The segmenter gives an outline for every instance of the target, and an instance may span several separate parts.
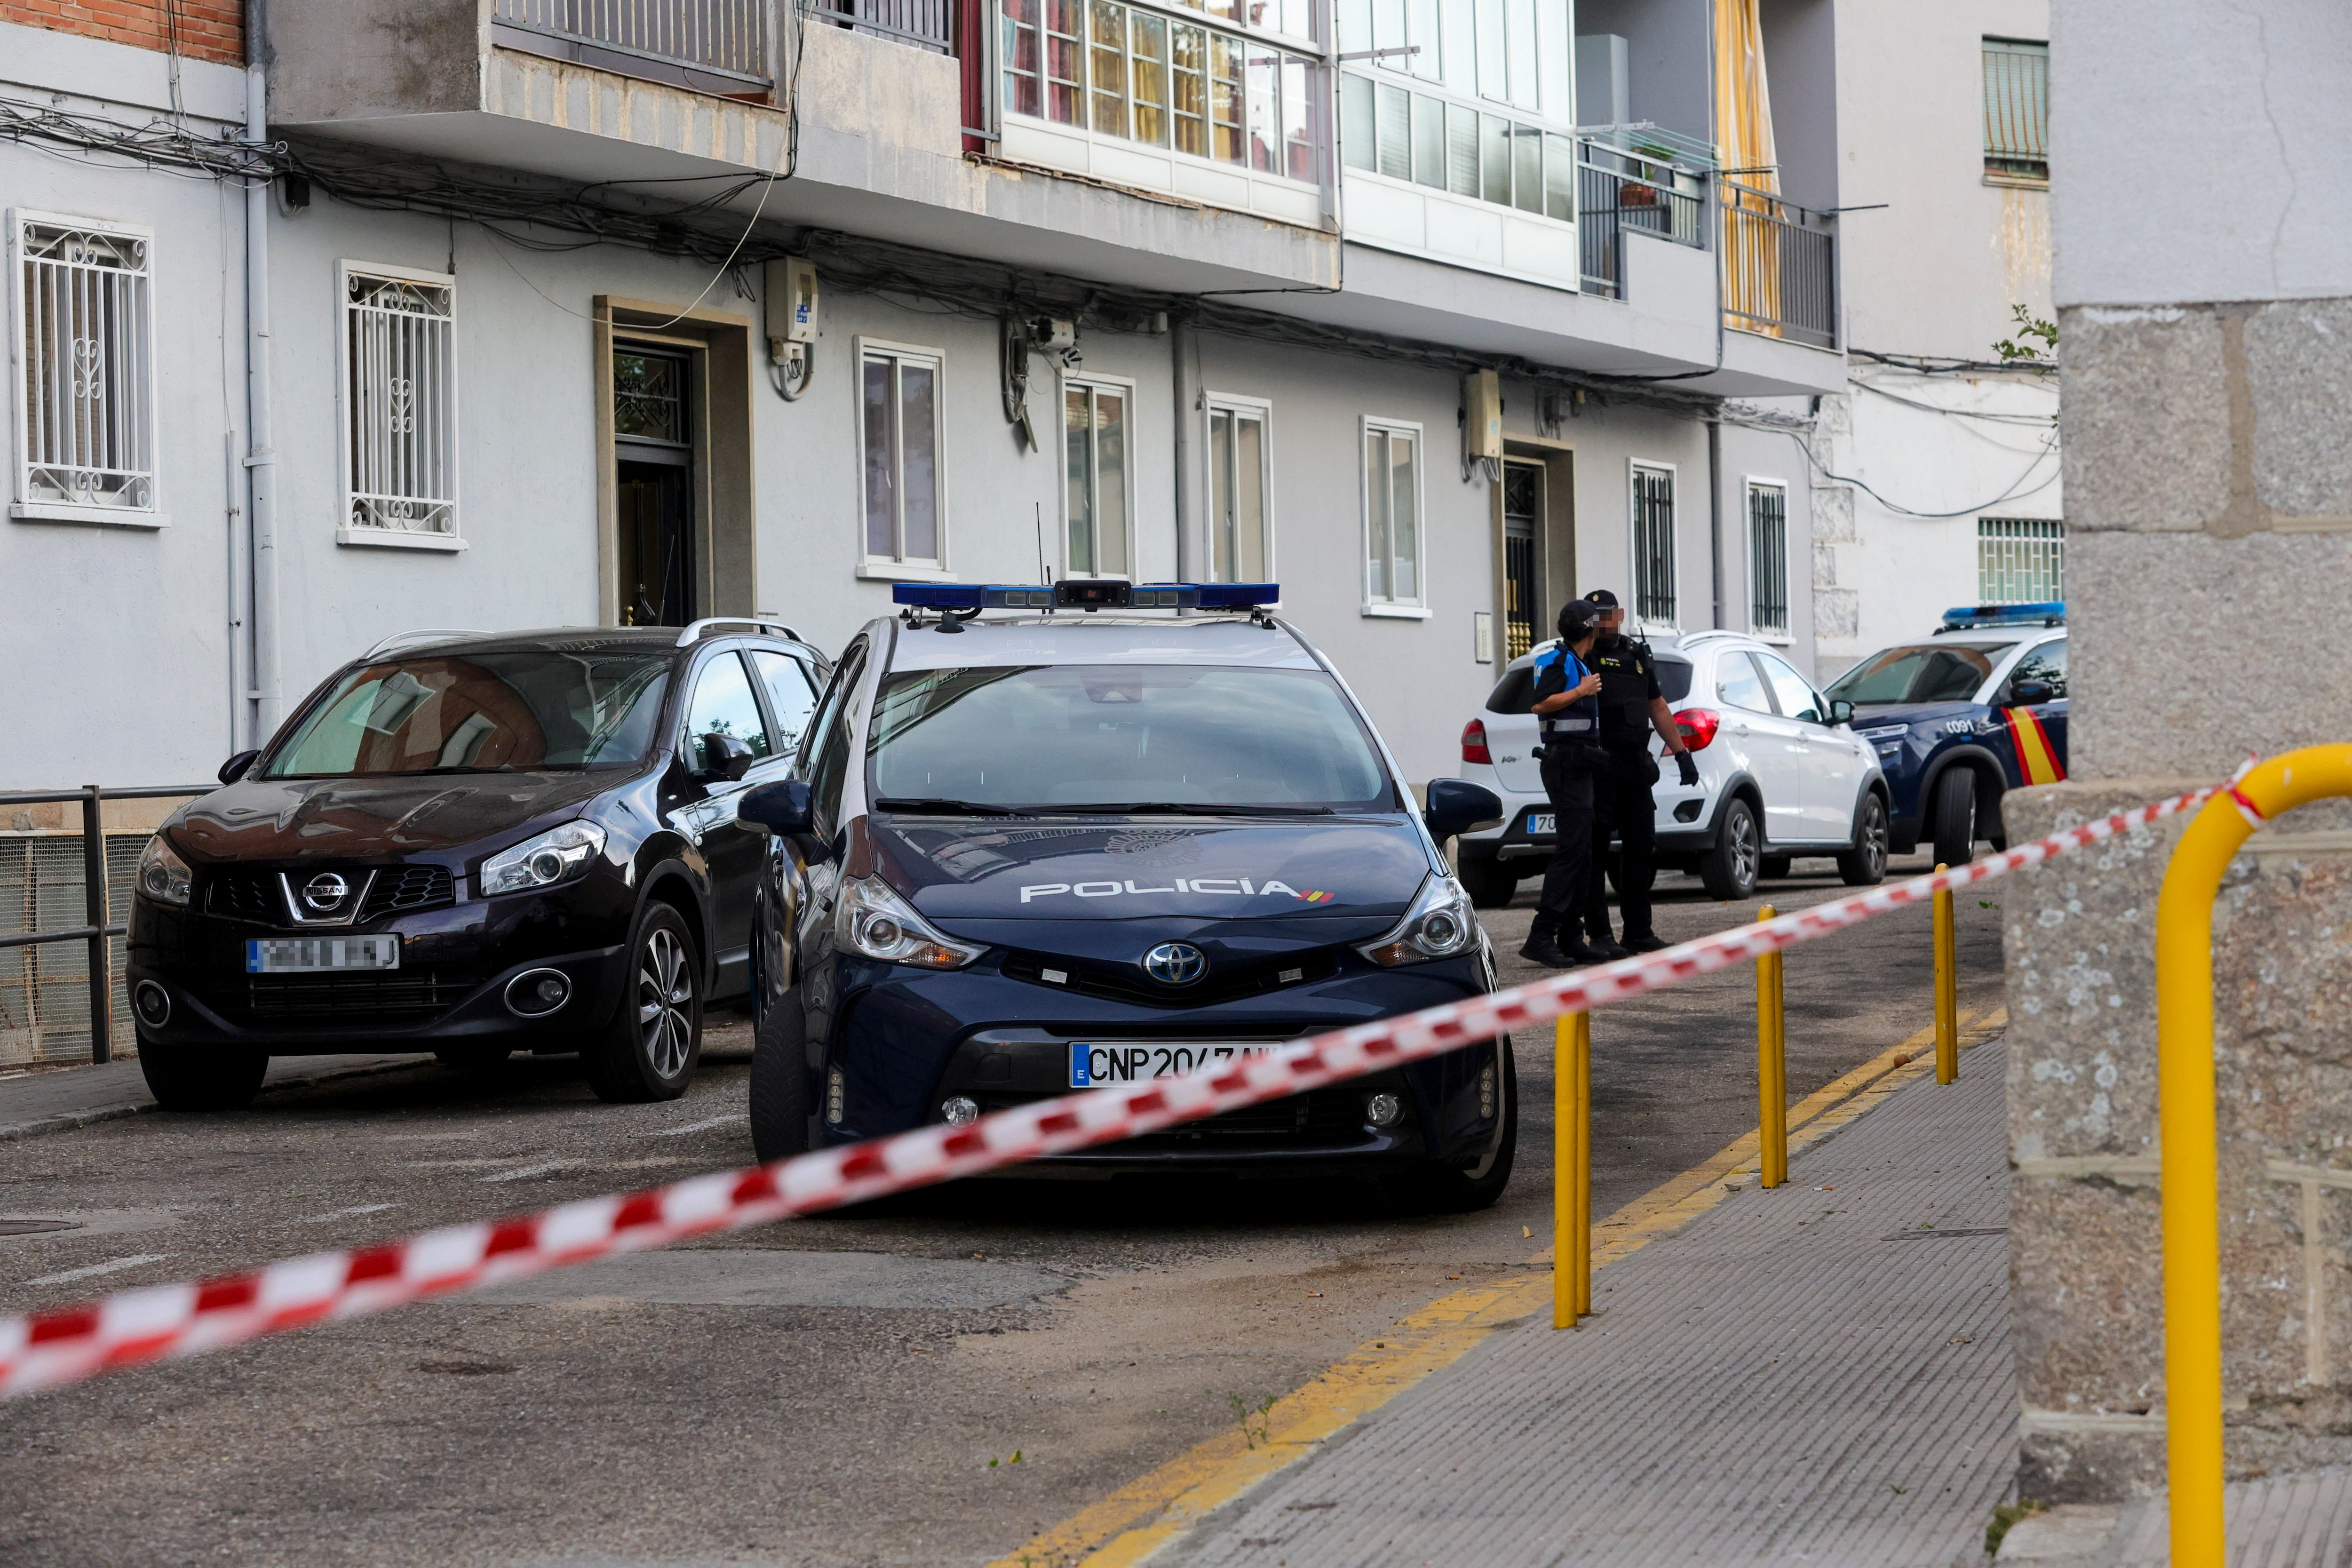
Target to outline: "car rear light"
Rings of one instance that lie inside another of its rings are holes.
[[[1491,764],[1493,760],[1489,751],[1486,734],[1481,720],[1475,718],[1466,723],[1461,736],[1461,755],[1464,762]]]
[[[1692,708],[1675,712],[1674,718],[1688,749],[1695,752],[1706,749],[1716,737],[1721,721],[1720,716],[1716,710],[1701,708]]]

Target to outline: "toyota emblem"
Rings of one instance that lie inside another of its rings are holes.
[[[1207,959],[1200,950],[1187,943],[1167,942],[1153,947],[1143,958],[1142,965],[1149,977],[1161,984],[1172,986],[1188,985],[1201,978],[1207,969]]]
[[[349,895],[349,883],[341,876],[331,871],[314,876],[302,886],[301,895],[304,904],[314,911],[324,913],[338,910]]]

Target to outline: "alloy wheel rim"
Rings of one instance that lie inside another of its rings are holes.
[[[1865,836],[1869,867],[1875,873],[1883,873],[1887,858],[1889,832],[1884,807],[1875,807],[1866,814]]]
[[[1733,864],[1743,886],[1752,887],[1756,880],[1760,864],[1760,848],[1758,843],[1752,819],[1747,813],[1736,813],[1730,825]]]
[[[647,1061],[656,1075],[666,1079],[677,1076],[684,1068],[691,1038],[690,1004],[694,995],[682,945],[674,932],[663,928],[652,931],[642,952],[637,987],[642,1044]]]

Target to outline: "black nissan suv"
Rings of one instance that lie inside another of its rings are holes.
[[[219,772],[225,787],[176,810],[151,842],[137,873],[126,975],[146,1082],[166,1109],[226,1109],[250,1100],[272,1055],[428,1050],[454,1067],[482,1067],[517,1049],[579,1053],[592,1085],[607,1100],[667,1100],[683,1092],[697,1069],[704,1005],[748,992],[750,914],[764,840],[734,826],[737,797],[752,784],[786,775],[830,665],[787,626],[726,619],[685,627],[407,634],[378,645],[314,690],[263,751],[234,756]]]

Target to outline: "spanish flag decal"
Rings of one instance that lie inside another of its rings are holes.
[[[2066,771],[2038,717],[2029,708],[2016,707],[2003,710],[2024,784],[2031,785],[2056,783],[2066,779]]]
[[[1324,890],[1309,890],[1295,893],[1294,897],[1311,903],[1316,903],[1330,901],[1334,896],[1331,892]]]

